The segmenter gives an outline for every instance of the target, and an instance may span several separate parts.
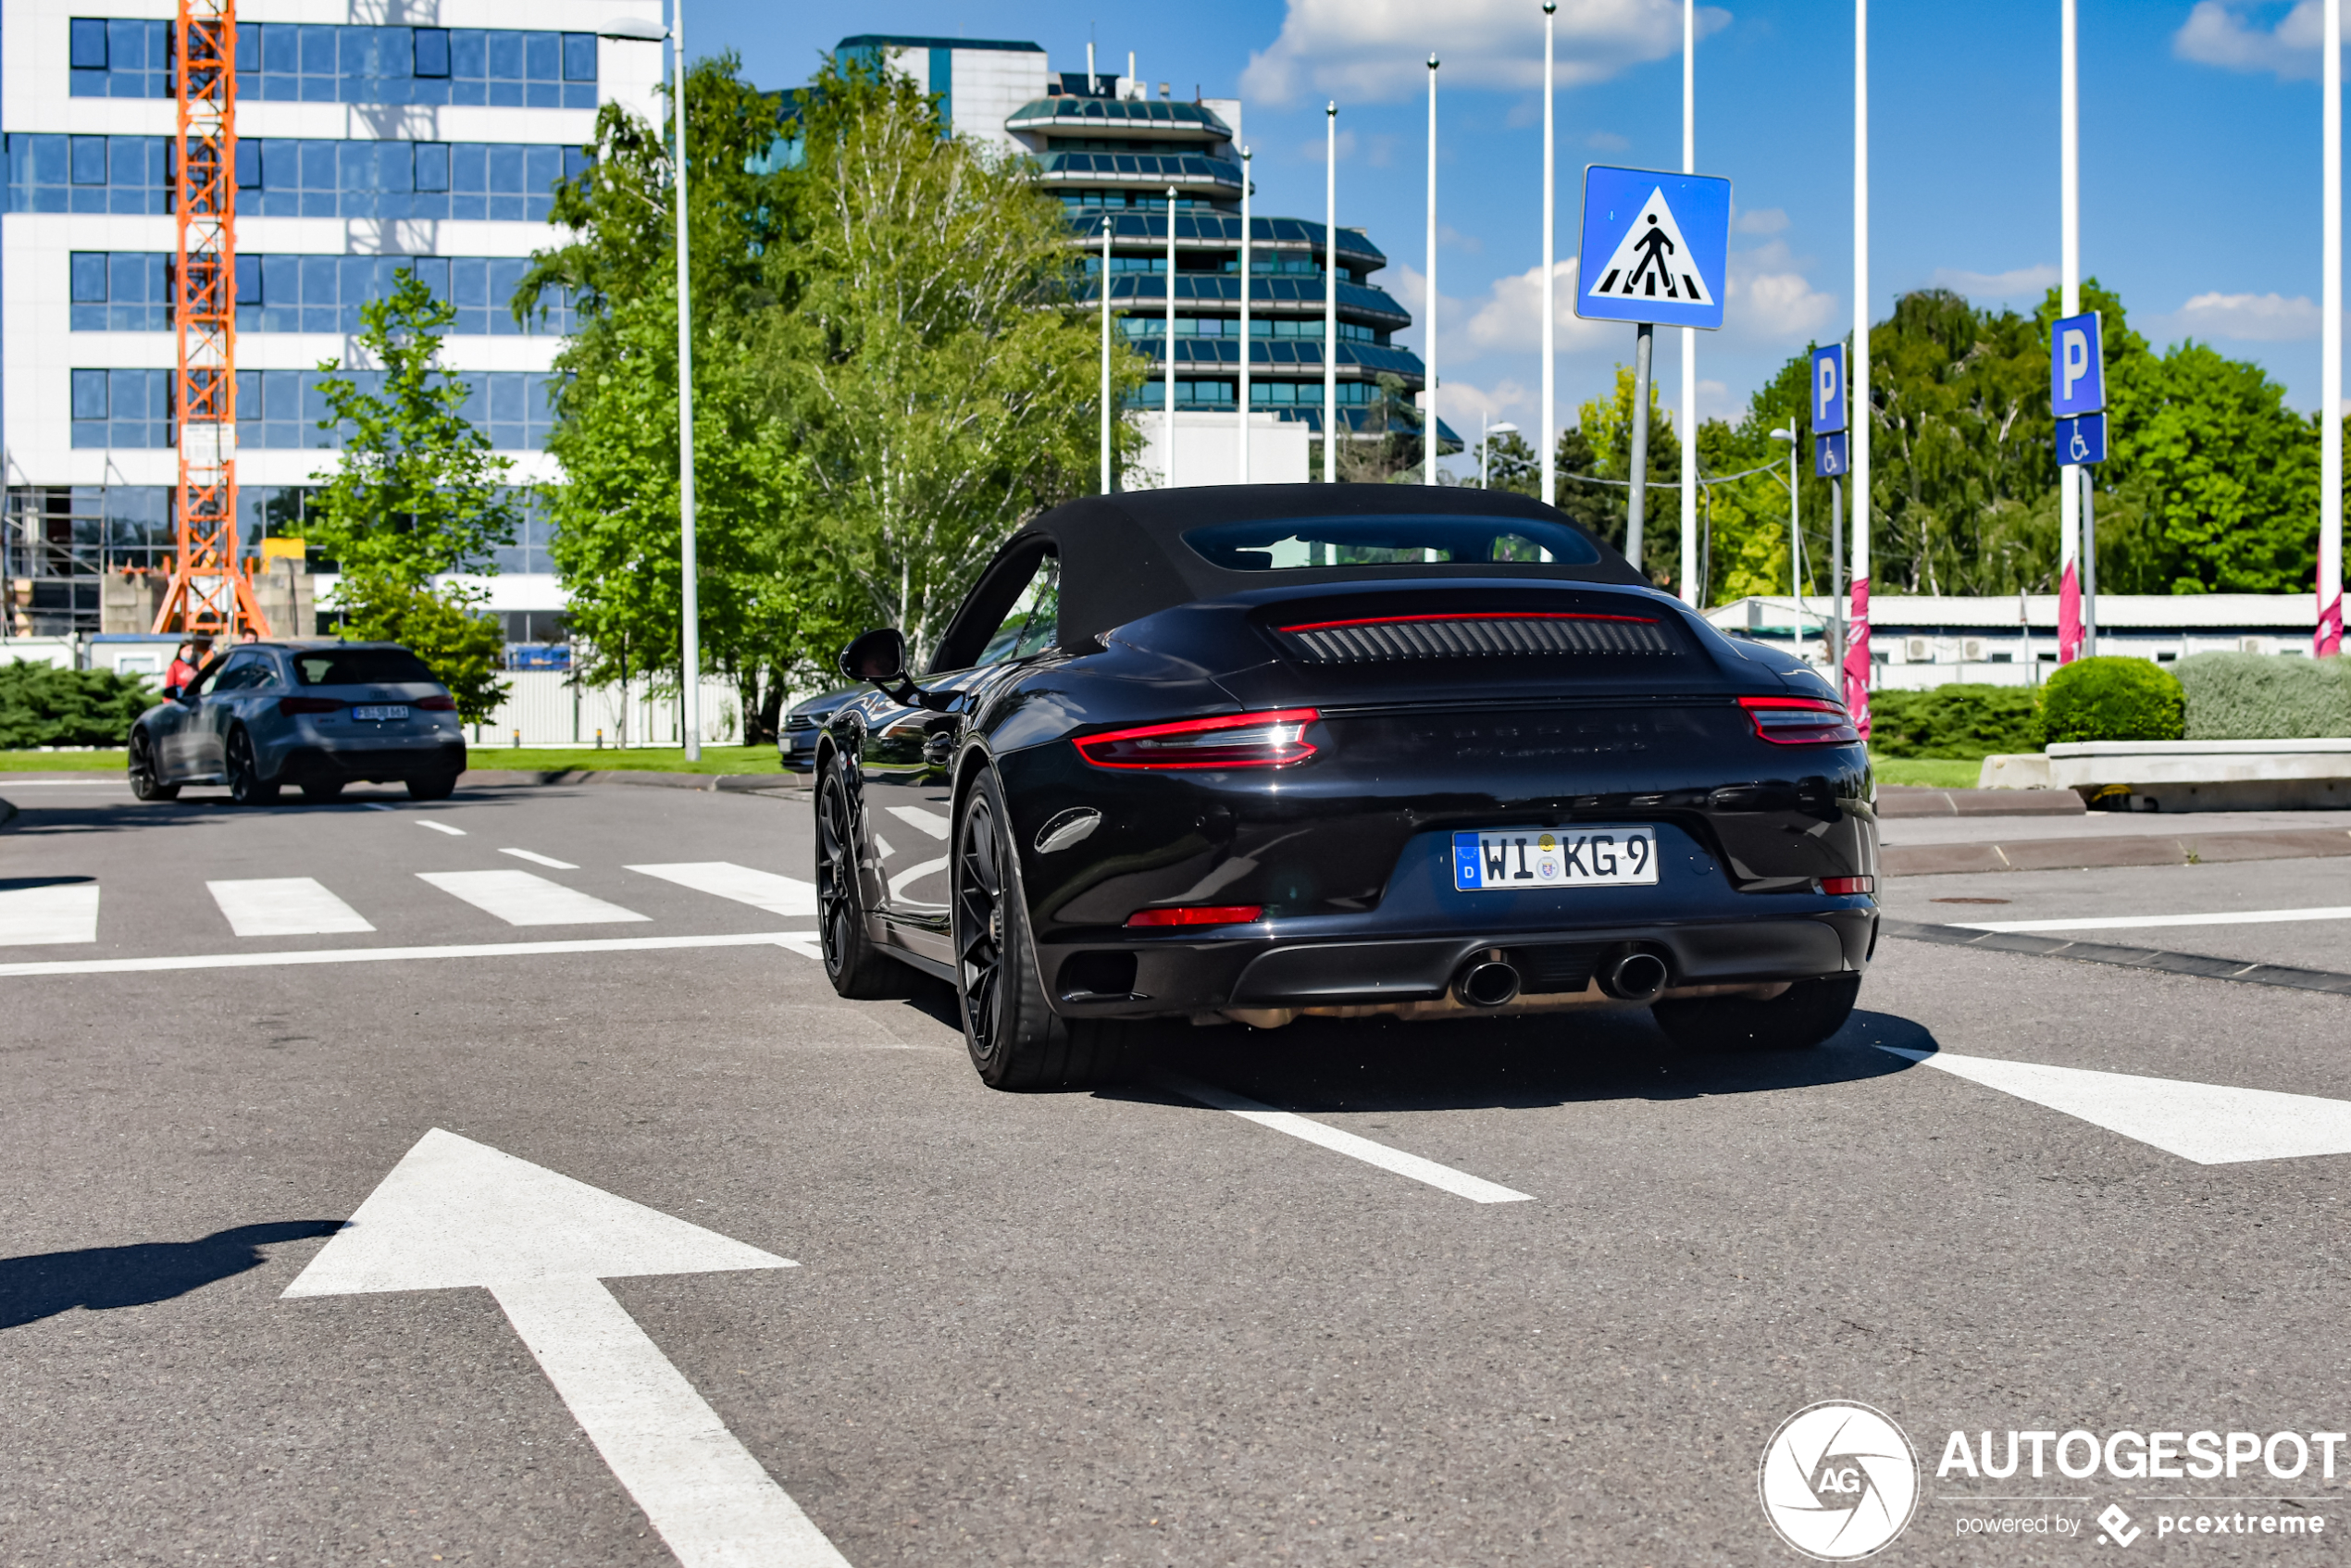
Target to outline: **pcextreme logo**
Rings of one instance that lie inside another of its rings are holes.
[[[1759,1493],[1765,1515],[1780,1537],[1795,1550],[1822,1562],[1849,1562],[1871,1556],[1895,1540],[1909,1524],[1919,1500],[1920,1467],[1916,1452],[1901,1427],[1876,1409],[1854,1401],[1826,1400],[1804,1408],[1784,1422],[1766,1447],[1759,1469]]]

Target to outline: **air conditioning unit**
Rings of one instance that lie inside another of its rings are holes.
[[[2264,653],[2271,652],[2269,640],[2263,637],[2239,637],[2237,645],[2238,651],[2246,653]]]
[[[1932,640],[1924,637],[1911,637],[1906,640],[1906,659],[1912,663],[1934,663],[1934,653]]]
[[[1961,645],[1961,657],[1964,662],[1974,663],[1984,662],[1986,656],[1986,645],[1983,639],[1965,639]]]

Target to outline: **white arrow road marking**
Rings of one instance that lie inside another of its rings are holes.
[[[647,916],[529,872],[515,870],[480,871],[417,874],[419,878],[516,927],[636,922],[647,921]]]
[[[419,826],[451,836],[466,836],[466,830],[430,818],[419,819]]]
[[[1980,923],[1959,923],[1959,928],[1998,933],[2037,932],[2112,928],[2208,926],[2339,920],[2351,919],[2351,905],[2262,911],[2245,911],[2199,915],[2148,915]]]
[[[910,826],[936,840],[943,840],[948,838],[952,825],[948,817],[941,814],[913,806],[894,805],[887,808],[889,814]]]
[[[2203,1164],[2351,1153],[2351,1101],[2296,1094],[1882,1046],[1880,1050],[1961,1076]]]
[[[847,1562],[760,1465],[600,1281],[612,1277],[790,1267],[795,1263],[436,1127],[425,1135],[284,1292],[286,1298],[479,1287],[490,1289],[586,1434],[678,1560],[689,1568],[845,1568]]]
[[[355,910],[312,877],[207,881],[205,885],[238,937],[370,932],[376,928]]]
[[[1480,1203],[1531,1201],[1531,1196],[1288,1112],[1283,1112],[1220,1088],[1187,1078],[1165,1078],[1165,1086],[1202,1104],[1228,1112],[1247,1120]]]
[[[100,884],[92,881],[0,890],[0,947],[96,942]]]
[[[628,865],[626,869],[651,876],[693,890],[750,905],[781,916],[813,916],[818,913],[815,886],[809,882],[727,862]]]
[[[525,849],[509,847],[501,849],[499,852],[554,869],[578,869],[578,865]]]
[[[28,962],[0,964],[0,977],[69,976],[190,970],[549,955],[772,945],[815,958],[814,932],[763,932],[687,936],[503,942],[435,946],[361,947],[319,951],[200,954],[96,960]]]
[[[945,870],[949,864],[948,858],[941,857],[915,864],[889,878],[889,889],[893,901],[908,900],[908,888],[916,881]]]

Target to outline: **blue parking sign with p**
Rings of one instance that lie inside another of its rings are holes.
[[[2094,311],[2057,320],[2052,327],[2051,390],[2054,415],[2061,419],[2096,413],[2104,408],[2103,360],[2099,314]]]
[[[1847,424],[1847,384],[1844,344],[1835,344],[1814,349],[1811,355],[1811,395],[1810,426],[1817,436],[1845,430]]]

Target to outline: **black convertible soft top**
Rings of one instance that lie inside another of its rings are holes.
[[[1091,646],[1111,628],[1181,604],[1272,587],[1430,576],[1499,575],[1636,586],[1646,582],[1620,555],[1555,509],[1512,492],[1401,484],[1199,487],[1125,492],[1074,501],[1039,515],[1004,545],[942,641],[935,668],[952,669],[968,663],[1029,578],[1037,555],[1051,549],[1060,559],[1058,644],[1073,651]],[[1275,578],[1263,571],[1227,569],[1185,543],[1186,532],[1213,525],[1331,517],[1371,518],[1383,516],[1513,518],[1566,529],[1591,542],[1596,558],[1588,563],[1515,561],[1503,565],[1453,564],[1345,565],[1285,568]]]

